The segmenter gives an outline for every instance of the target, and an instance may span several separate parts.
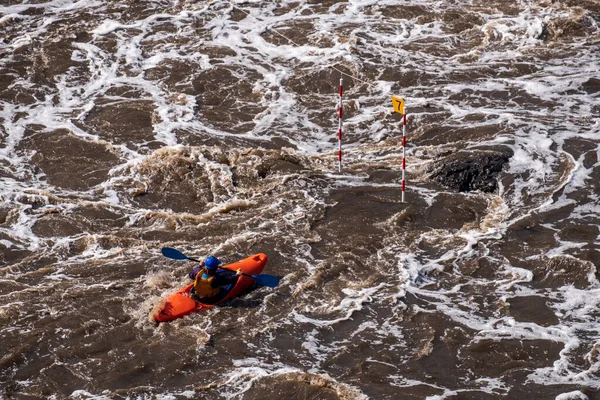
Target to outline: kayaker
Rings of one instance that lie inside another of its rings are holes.
[[[210,303],[218,301],[226,292],[225,288],[229,285],[236,283],[241,273],[241,269],[234,273],[233,271],[218,268],[221,263],[219,259],[213,256],[209,256],[189,273],[189,277],[194,280],[194,285],[190,292],[193,298],[204,303]]]

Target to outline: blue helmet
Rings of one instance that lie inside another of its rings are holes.
[[[216,271],[216,270],[221,262],[219,259],[213,256],[210,256],[205,260],[205,264],[204,264],[207,269],[212,272],[212,271]]]

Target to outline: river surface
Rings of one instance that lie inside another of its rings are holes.
[[[596,0],[504,0],[198,1],[0,0],[0,399],[361,399],[600,399],[600,3]],[[264,272],[282,278],[277,288],[258,287],[241,297],[170,323],[156,324],[152,316],[168,295],[188,284],[193,262],[168,260],[161,255],[162,246],[174,247],[191,257],[217,256],[227,264],[260,252],[270,256]],[[502,153],[506,158],[485,190],[461,190],[433,176],[456,160]],[[391,95],[406,99],[406,193],[402,203],[402,121],[392,108]],[[340,77],[343,81],[342,169],[338,168],[338,100]]]

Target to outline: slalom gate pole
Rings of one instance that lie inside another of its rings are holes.
[[[340,79],[339,93],[338,116],[339,125],[338,126],[338,156],[339,172],[343,171],[342,170],[342,142],[343,120],[343,76]]]
[[[405,158],[406,140],[406,113],[403,114],[402,143],[402,175],[401,188],[402,192],[401,197],[401,202],[404,203],[405,199],[405,172],[406,162]]]
[[[407,118],[405,108],[405,103],[404,99],[397,96],[392,96],[392,103],[394,111],[402,115],[402,163],[401,167],[402,171],[401,192],[401,202],[404,203],[405,197],[405,185],[406,187],[405,178],[405,173],[406,161],[405,157],[406,145],[406,132]]]

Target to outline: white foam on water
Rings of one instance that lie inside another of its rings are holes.
[[[383,283],[374,287],[366,288],[359,290],[343,289],[342,292],[347,295],[337,305],[333,304],[326,304],[305,308],[306,312],[319,315],[319,318],[312,318],[305,315],[299,311],[292,311],[293,318],[296,322],[314,325],[320,327],[331,326],[340,322],[350,319],[356,311],[362,310],[364,304],[372,301],[372,295],[386,285]],[[340,315],[339,317],[331,319],[323,318],[329,314]]]
[[[578,390],[566,393],[561,394],[557,396],[556,396],[555,400],[587,400],[590,398],[582,392]]]
[[[96,395],[89,392],[85,390],[74,390],[69,397],[73,399],[98,400],[110,400],[110,396],[104,395]]]
[[[575,384],[597,389],[598,360],[594,349],[600,336],[597,326],[598,282],[592,271],[587,275],[587,289],[564,286],[543,290],[532,288],[533,272],[519,265],[501,261],[494,280],[469,278],[449,288],[435,290],[431,284],[458,271],[445,272],[449,263],[456,267],[477,255],[477,245],[501,240],[510,226],[531,216],[575,205],[568,218],[574,223],[593,224],[600,209],[593,179],[599,162],[586,158],[600,155],[600,145],[576,157],[568,144],[576,139],[597,142],[600,128],[596,115],[600,100],[581,88],[598,73],[600,62],[584,37],[570,39],[574,55],[559,59],[535,58],[552,46],[566,46],[560,41],[540,42],[546,23],[573,15],[553,5],[530,2],[513,16],[482,8],[478,14],[485,22],[473,28],[483,37],[481,47],[469,50],[475,61],[468,65],[460,62],[461,54],[448,57],[437,55],[429,49],[452,49],[463,34],[449,33],[443,19],[428,21],[388,16],[380,9],[399,5],[396,1],[357,0],[329,7],[325,14],[309,14],[322,5],[303,2],[276,16],[274,5],[258,1],[173,2],[173,10],[122,22],[117,14],[108,14],[105,2],[54,0],[43,3],[0,6],[0,23],[19,27],[18,34],[0,45],[0,51],[8,51],[0,66],[16,61],[15,54],[44,40],[55,24],[89,13],[89,21],[78,27],[94,35],[88,42],[74,43],[70,60],[78,66],[53,78],[54,87],[25,105],[1,100],[2,137],[1,160],[2,206],[13,211],[11,222],[0,227],[2,246],[49,254],[64,250],[83,238],[88,246],[48,276],[50,285],[73,281],[69,265],[94,260],[119,264],[137,255],[155,242],[104,248],[102,235],[77,234],[67,237],[39,237],[32,229],[41,214],[31,213],[28,202],[37,201],[50,206],[48,197],[32,195],[30,190],[50,190],[60,201],[67,197],[113,207],[129,221],[125,227],[136,240],[146,233],[135,225],[152,211],[135,207],[119,195],[118,185],[135,174],[136,167],[152,154],[142,143],[131,146],[109,143],[122,159],[99,186],[79,194],[53,187],[30,166],[31,152],[17,152],[29,126],[43,124],[43,133],[65,128],[84,140],[97,141],[101,138],[78,125],[100,104],[126,104],[131,101],[149,101],[158,120],[152,126],[154,139],[175,150],[180,144],[177,130],[214,138],[226,137],[256,140],[259,144],[281,136],[298,149],[290,151],[308,158],[327,185],[321,194],[307,183],[306,198],[283,212],[280,219],[240,228],[216,250],[236,249],[246,243],[274,240],[283,260],[276,268],[297,268],[309,281],[325,262],[311,254],[316,237],[298,231],[292,238],[280,238],[318,206],[325,206],[324,192],[347,187],[398,188],[400,182],[372,183],[360,165],[379,165],[398,172],[401,146],[384,146],[385,154],[367,147],[379,142],[383,147],[398,127],[389,121],[390,94],[405,96],[409,112],[430,105],[446,115],[438,124],[467,129],[498,127],[499,133],[487,140],[461,143],[467,148],[502,145],[510,148],[514,154],[505,173],[515,179],[508,187],[501,186],[498,202],[476,229],[430,231],[417,238],[416,243],[437,241],[447,247],[436,258],[400,246],[392,236],[375,257],[395,276],[358,289],[343,286],[356,283],[342,278],[324,304],[314,304],[314,288],[294,297],[295,306],[270,328],[269,354],[277,354],[277,326],[307,326],[297,358],[316,366],[308,372],[324,372],[332,355],[365,335],[389,347],[399,352],[405,340],[399,317],[407,307],[402,300],[408,293],[425,300],[432,309],[476,332],[475,340],[551,340],[566,346],[552,366],[536,369],[529,378],[540,385]],[[166,85],[147,79],[146,72],[172,61],[195,63],[202,72],[216,67],[215,60],[200,50],[200,45],[229,47],[233,54],[222,58],[225,66],[250,70],[260,77],[250,83],[264,111],[254,116],[252,128],[238,134],[211,125],[198,114],[196,96],[169,91]],[[362,71],[370,52],[398,71],[398,82],[377,72],[356,75],[355,89],[345,91],[346,106],[359,105],[344,122],[344,173],[336,173],[337,88],[305,101],[286,85],[290,78],[328,71],[337,76],[333,66]],[[234,185],[232,167],[200,157],[197,164],[207,172],[216,201],[195,220],[205,224],[227,216],[224,211],[251,203],[259,214],[275,215],[292,201],[281,196],[266,206]],[[500,301],[519,296],[544,295],[560,322],[547,327],[490,312],[461,293],[467,286],[496,295]],[[250,358],[235,361],[222,390],[226,398],[240,397],[260,378],[307,372],[292,366]],[[417,136],[409,149],[408,199],[418,198],[431,208],[439,193],[411,175],[428,164]],[[292,36],[289,25],[300,21],[315,24],[315,33],[299,46],[273,34],[282,44],[273,44],[264,39],[267,29]],[[384,305],[395,308],[390,317],[368,316],[348,334],[328,342],[320,335]],[[545,257],[571,257],[590,243],[562,239],[556,233],[557,244]],[[503,72],[461,83],[452,79],[452,74],[491,67]],[[435,13],[454,7],[473,7],[467,1],[456,5],[422,0],[405,3]],[[509,392],[504,380],[482,376],[479,390],[488,393]],[[409,142],[430,110],[409,114]],[[513,77],[507,72],[514,59],[530,65],[533,72]],[[37,86],[29,77],[16,76],[8,89],[23,90]],[[392,386],[405,387],[430,384],[391,374]],[[141,93],[137,99],[107,94],[110,89],[132,87]],[[429,74],[411,87],[404,87],[402,79],[413,71]],[[168,279],[151,272],[146,278],[146,290],[156,292],[156,282]],[[77,389],[70,397],[104,399],[110,396]],[[195,393],[167,390],[156,398],[194,397]],[[140,322],[155,298],[130,311]],[[308,119],[307,115],[330,111],[330,125]],[[444,394],[428,398],[450,398],[464,391],[432,385]],[[278,291],[293,290],[305,283],[284,278]],[[559,395],[557,399],[586,398],[580,390]],[[234,22],[232,4],[249,14]],[[68,215],[73,209],[64,203],[51,205]],[[17,268],[6,275],[9,280],[24,276]],[[597,35],[598,25],[591,18],[587,29]],[[116,42],[114,52],[104,45],[107,37]],[[85,79],[73,79],[81,68],[87,70]],[[535,101],[518,102],[519,94],[532,97]],[[40,17],[24,11],[33,9],[44,10]],[[561,227],[549,222],[546,227],[560,233]],[[474,114],[486,116],[482,121],[468,120]],[[279,304],[275,293],[264,302]],[[148,229],[165,229],[160,220]],[[465,100],[449,100],[452,95],[465,95]],[[98,287],[111,289],[111,282],[101,282]],[[183,41],[182,46],[168,43],[172,38]],[[584,353],[587,364],[582,367],[579,353]],[[370,355],[369,362],[387,363]],[[194,242],[192,248],[213,246]],[[163,296],[176,288],[161,288]],[[575,196],[585,192],[586,202]],[[151,47],[153,39],[163,44]]]
[[[106,20],[99,26],[91,31],[93,33],[97,35],[106,35],[115,31],[119,29],[140,28],[142,27],[142,23],[140,22],[128,25],[120,23],[121,22],[110,20]]]
[[[249,391],[254,383],[262,378],[273,378],[290,376],[292,381],[294,376],[298,376],[301,382],[306,372],[298,368],[287,366],[281,363],[270,363],[262,361],[258,358],[249,357],[244,359],[233,360],[234,369],[230,372],[226,374],[226,379],[225,383],[232,389],[221,393],[226,399],[234,399]],[[327,374],[315,374],[309,378],[309,382],[313,379],[318,386],[328,385],[326,387],[335,391],[338,396],[343,399],[348,399],[365,400],[369,398],[356,387],[345,383],[339,382],[331,376]]]

